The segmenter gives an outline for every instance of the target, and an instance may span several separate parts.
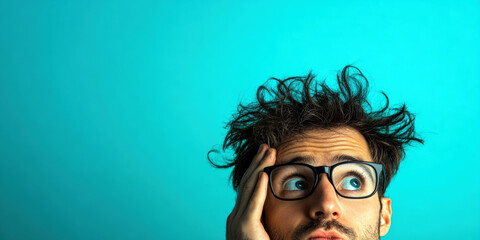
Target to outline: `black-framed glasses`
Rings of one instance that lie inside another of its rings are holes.
[[[306,198],[313,193],[319,181],[319,175],[323,173],[327,174],[329,181],[333,186],[337,194],[345,198],[356,199],[368,198],[375,194],[378,190],[380,179],[384,180],[385,176],[383,164],[361,161],[345,161],[329,166],[320,166],[316,167],[302,163],[289,163],[267,167],[263,170],[268,174],[270,188],[275,197],[281,200],[298,200]]]

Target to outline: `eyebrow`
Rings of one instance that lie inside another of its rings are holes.
[[[333,165],[337,163],[349,161],[365,161],[360,158],[358,158],[353,156],[342,154],[343,155],[338,155],[334,156],[331,160],[332,164]],[[310,163],[314,162],[314,158],[310,156],[300,156],[296,157],[285,163],[299,163],[297,162],[304,163]],[[371,172],[372,171],[368,171],[368,168],[362,165],[361,165],[372,179],[374,179],[374,177]]]
[[[337,155],[330,159],[332,165],[340,162],[353,161],[364,161],[360,158],[359,158],[349,155],[341,154],[343,155]],[[315,160],[313,157],[309,156],[298,156],[286,162],[287,163],[299,163],[297,162],[306,163],[311,163],[315,161]]]

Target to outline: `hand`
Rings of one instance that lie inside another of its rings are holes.
[[[263,170],[265,167],[274,165],[276,158],[276,151],[274,148],[270,148],[263,143],[260,147],[258,152],[252,161],[249,167],[242,178],[240,183],[237,195],[237,200],[235,206],[227,220],[227,240],[263,240],[270,239],[262,223],[262,212],[267,193],[268,185],[268,175]]]

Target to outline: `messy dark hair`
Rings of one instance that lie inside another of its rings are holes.
[[[234,190],[238,191],[240,181],[249,166],[259,147],[263,142],[275,148],[288,138],[313,129],[331,129],[339,127],[351,127],[362,134],[367,143],[374,162],[383,164],[385,169],[385,189],[398,169],[400,162],[405,156],[405,145],[415,142],[423,144],[423,140],[417,136],[414,130],[414,115],[407,110],[405,104],[398,107],[389,107],[389,100],[385,93],[381,92],[385,98],[385,105],[375,112],[367,99],[368,93],[368,80],[357,67],[349,65],[342,69],[337,75],[338,90],[331,89],[324,81],[318,84],[312,72],[305,76],[293,77],[282,79],[272,78],[257,89],[256,101],[245,105],[239,104],[237,112],[225,127],[228,131],[223,144],[223,150],[232,149],[235,155],[233,159],[229,160],[224,164],[213,163],[209,153],[208,159],[216,168],[225,168],[234,167],[231,176]],[[276,86],[270,88],[268,84],[270,81],[274,81]],[[379,190],[379,195],[383,197],[383,190]],[[208,153],[216,152],[213,150]]]

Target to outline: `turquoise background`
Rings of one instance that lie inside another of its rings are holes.
[[[427,143],[408,148],[407,157],[386,193],[393,199],[393,224],[386,239],[480,239],[480,190],[478,170],[480,166],[480,1],[331,1],[205,1],[20,1],[2,0],[0,7],[0,239],[224,239],[226,219],[234,204],[235,196],[228,181],[229,170],[220,170],[210,167],[206,158],[208,150],[221,144],[226,131],[223,127],[240,102],[252,99],[258,86],[273,76],[281,78],[313,71],[320,78],[334,79],[335,73],[347,64],[356,64],[371,81],[373,92],[386,91],[393,104],[406,103],[417,116],[417,129]]]

